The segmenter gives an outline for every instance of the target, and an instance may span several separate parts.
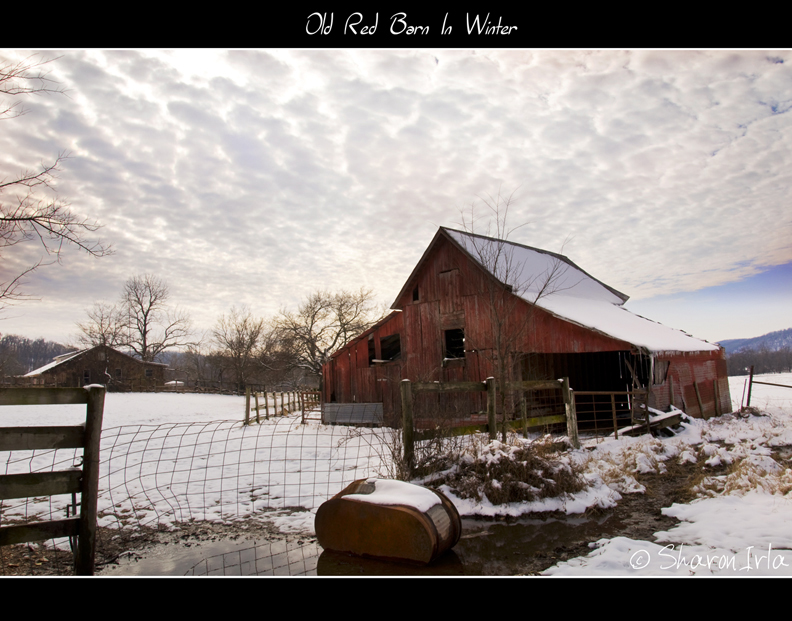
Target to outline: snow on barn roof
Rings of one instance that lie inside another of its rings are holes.
[[[98,347],[105,347],[112,350],[116,353],[131,359],[140,364],[167,367],[168,365],[164,363],[146,362],[140,360],[107,346],[100,346],[102,345],[67,353],[55,357],[53,361],[26,374],[22,377],[35,377],[76,357],[86,353]]]
[[[85,350],[79,350],[77,351],[71,352],[57,356],[51,362],[24,375],[24,377],[29,377],[36,376],[57,366],[84,352]]]
[[[631,344],[653,353],[705,351],[719,350],[718,346],[693,337],[680,330],[674,329],[635,314],[622,307],[628,297],[589,275],[565,256],[511,242],[499,240],[442,227],[442,230],[483,268],[501,282],[512,286],[514,293],[559,318]]]

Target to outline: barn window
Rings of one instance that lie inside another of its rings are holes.
[[[375,351],[374,335],[370,334],[368,338],[368,365],[371,366],[376,356]]]
[[[445,350],[445,358],[464,358],[464,329],[461,328],[457,329],[444,330]]]
[[[381,351],[382,359],[388,361],[397,359],[401,355],[400,342],[400,334],[395,334],[380,339]]]
[[[88,386],[91,382],[91,378],[90,369],[85,369],[83,375],[83,384]]]
[[[412,297],[412,301],[414,302],[418,302],[419,300],[419,290],[417,286],[413,289]]]
[[[149,368],[145,369],[145,377],[148,378],[152,378],[153,376],[153,370]]]
[[[122,371],[120,368],[116,368],[115,371],[115,375],[116,379],[121,379],[122,375]]]

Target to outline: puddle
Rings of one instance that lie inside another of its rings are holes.
[[[445,576],[520,575],[535,574],[562,560],[588,553],[588,543],[613,534],[622,526],[612,514],[595,517],[567,517],[500,520],[463,519],[463,537],[453,549],[428,566],[392,563],[324,551],[313,538],[265,541],[260,539],[243,539],[159,545],[119,560],[119,565],[101,570],[100,575],[152,576]]]

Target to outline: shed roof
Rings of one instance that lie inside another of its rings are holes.
[[[145,362],[107,346],[100,345],[89,348],[56,356],[51,362],[24,375],[23,377],[34,377],[39,375],[44,372],[48,371],[66,362],[82,355],[99,347],[104,347],[113,351],[117,354],[127,357],[140,364],[168,367],[166,363]]]
[[[719,350],[718,346],[693,337],[686,333],[632,313],[622,306],[629,297],[588,274],[565,256],[515,243],[441,227],[440,231],[488,273],[504,284],[511,286],[514,293],[559,318],[628,343],[651,353],[707,351]]]

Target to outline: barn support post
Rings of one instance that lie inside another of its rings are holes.
[[[497,439],[496,411],[496,386],[494,377],[489,377],[486,379],[487,401],[488,429],[490,441]]]
[[[674,399],[674,391],[673,378],[669,372],[668,376],[669,392],[669,402],[672,407],[676,407]]]
[[[706,420],[706,417],[702,400],[699,388],[698,382],[693,381],[693,384],[698,404],[701,417]]]
[[[574,392],[569,385],[569,377],[563,377],[561,386],[563,398],[565,405],[567,424],[567,433],[574,448],[579,449],[580,445],[578,434],[578,430],[574,397]]]
[[[411,478],[414,465],[414,443],[412,387],[409,379],[403,379],[400,385],[402,408],[402,432],[404,457],[407,479]]]
[[[615,438],[618,441],[618,428],[616,408],[615,399],[615,394],[610,394],[611,404],[612,416]]]

